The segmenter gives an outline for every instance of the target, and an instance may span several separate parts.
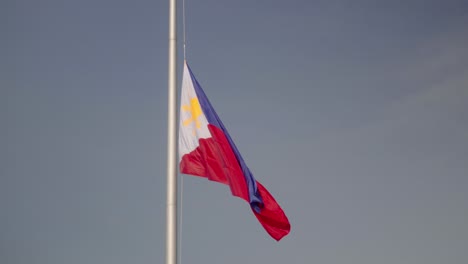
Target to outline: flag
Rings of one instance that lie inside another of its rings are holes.
[[[179,167],[180,173],[203,177],[229,186],[232,194],[248,202],[255,216],[267,232],[278,241],[290,232],[290,224],[284,212],[267,189],[254,178],[225,127],[216,113],[201,87],[185,61],[183,72],[179,130]]]

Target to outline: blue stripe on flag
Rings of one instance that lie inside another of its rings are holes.
[[[243,172],[243,174],[248,186],[250,204],[255,211],[260,212],[260,210],[263,205],[263,201],[258,191],[256,181],[254,177],[245,163],[241,155],[230,136],[227,130],[219,117],[212,106],[200,85],[193,74],[190,68],[187,63],[187,67],[189,71],[194,87],[196,93],[201,107],[209,123],[219,128],[223,131],[227,138]]]

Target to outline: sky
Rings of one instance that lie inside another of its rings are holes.
[[[319,0],[255,1],[186,0],[187,60],[257,180],[267,187],[285,211],[292,225],[291,233],[278,243],[269,237],[243,200],[231,196],[228,187],[196,177],[183,176],[182,263],[279,263],[438,264],[442,263],[463,264],[468,262],[468,7],[467,1],[446,0],[370,1]],[[0,119],[0,264],[165,263],[165,250],[168,24],[168,1],[80,0],[3,0],[0,5]],[[183,64],[181,15],[179,16],[178,69],[180,85]]]

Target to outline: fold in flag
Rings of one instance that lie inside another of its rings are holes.
[[[213,108],[201,87],[195,78],[188,65],[184,62],[184,67],[182,84],[179,135],[179,165],[181,173],[203,177],[229,186],[232,194],[243,199],[249,203],[253,212],[266,231],[278,241],[290,232],[290,224],[284,212],[267,189],[256,180],[245,163],[228,132]]]

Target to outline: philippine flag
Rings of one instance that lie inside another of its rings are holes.
[[[270,235],[278,241],[290,232],[290,224],[284,212],[267,189],[256,180],[245,163],[228,132],[213,108],[201,87],[195,78],[188,65],[184,63],[181,98],[179,133],[179,165],[181,173],[203,177],[229,186],[233,195],[241,198],[249,203],[253,212],[261,224]]]

